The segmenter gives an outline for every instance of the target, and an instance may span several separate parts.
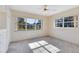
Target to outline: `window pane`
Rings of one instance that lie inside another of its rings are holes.
[[[17,29],[20,30],[26,30],[26,22],[24,20],[26,19],[18,17],[17,20]]]
[[[56,22],[63,22],[63,18],[59,18],[61,19],[57,19]]]
[[[56,27],[63,27],[63,23],[58,23],[57,22]]]
[[[74,22],[70,22],[68,23],[64,23],[64,27],[74,27]]]
[[[68,16],[70,17],[64,17],[64,22],[67,22],[74,21],[74,17],[72,16]]]
[[[36,30],[40,30],[41,28],[41,20],[39,20],[37,19],[35,23],[36,25]]]
[[[35,19],[29,18],[27,18],[27,30],[34,30],[35,28]]]

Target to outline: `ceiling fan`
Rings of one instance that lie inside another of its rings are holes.
[[[50,6],[48,5],[42,5],[41,8],[39,8],[41,12],[40,13],[40,14],[47,15],[49,13],[56,11],[56,9],[53,9],[51,5]]]
[[[44,5],[42,8],[42,12],[46,13],[51,12],[57,11],[55,10],[57,9],[52,9],[52,7],[47,5]]]
[[[41,14],[45,16],[47,15],[49,11],[48,6],[49,5],[44,5],[41,9]]]
[[[50,9],[50,6],[46,5],[43,6],[43,11],[56,11],[56,9],[51,9],[52,7]]]
[[[48,6],[46,5],[44,5],[43,11],[48,11]]]

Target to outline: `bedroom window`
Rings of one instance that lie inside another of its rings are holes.
[[[35,22],[36,28],[36,30],[40,30],[41,28],[41,20],[37,19]]]
[[[24,18],[18,17],[17,20],[17,30],[40,30],[41,28],[41,20],[40,19],[28,18]]]
[[[55,26],[58,27],[63,27],[63,18],[59,18],[61,19],[57,19],[55,22]]]
[[[59,19],[56,19],[55,22],[55,26],[58,27],[78,27],[78,17],[76,16],[77,17],[73,16],[69,16],[67,17],[63,17]]]
[[[26,30],[26,22],[24,18],[22,18],[18,17],[17,20],[17,30]]]
[[[74,27],[74,17],[72,16],[68,16],[70,17],[64,17],[64,27]]]
[[[35,19],[29,18],[27,18],[27,30],[35,30]]]
[[[37,19],[27,18],[27,30],[36,30],[34,29],[39,30],[41,29],[41,20]]]

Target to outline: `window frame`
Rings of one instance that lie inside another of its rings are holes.
[[[26,17],[28,18],[22,17],[16,17],[16,30],[19,31],[33,31],[42,30],[43,24],[43,20],[38,18],[34,18]],[[27,29],[27,23],[27,18],[38,20],[42,21],[41,22],[40,26],[41,24],[41,28],[40,29],[36,29],[36,24],[34,25],[35,27],[34,29],[30,30]],[[18,23],[18,18],[24,18],[25,21],[26,19],[26,23],[25,27],[26,29],[24,30],[20,30],[18,29],[18,25],[17,21]]]
[[[64,21],[63,27],[65,28],[74,28],[75,26],[74,22],[75,24],[74,19],[75,21],[74,16],[66,16],[68,17],[64,17],[63,21]],[[73,21],[69,21],[65,22],[65,20],[64,22],[65,18],[69,17],[67,18],[72,17],[73,17]],[[65,23],[73,23],[73,27],[68,27],[70,26],[66,27],[65,27]]]
[[[63,21],[61,22],[57,22],[56,24],[56,21],[57,20],[62,18],[63,20],[63,17],[61,17],[57,19],[56,18],[55,23],[55,27],[58,28],[63,28]],[[58,23],[62,23],[62,27],[57,27],[56,25]]]
[[[27,18],[21,17],[17,17],[16,20],[16,30],[19,31],[26,31],[28,29],[22,30],[21,30],[17,28],[18,26],[18,18],[24,18],[24,20]],[[27,25],[26,23],[25,28]],[[22,25],[22,24],[21,23],[21,25]]]
[[[63,19],[63,25],[62,27],[57,27],[56,24],[56,18],[55,21],[55,28],[78,28],[79,27],[79,23],[78,22],[79,20],[79,16],[72,16],[73,18],[73,20],[74,21],[64,22],[64,18],[66,17],[60,17]],[[65,25],[64,23],[70,23],[68,22],[73,23],[74,23],[74,27],[67,27],[63,26]],[[71,17],[71,16],[67,16],[67,17]],[[78,23],[77,25],[76,23],[77,23]]]

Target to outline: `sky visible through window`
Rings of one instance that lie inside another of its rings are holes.
[[[35,23],[35,19],[27,18],[27,23],[34,24]]]
[[[37,20],[39,19],[35,20],[37,19],[27,18],[26,22],[32,24],[40,22]]]

